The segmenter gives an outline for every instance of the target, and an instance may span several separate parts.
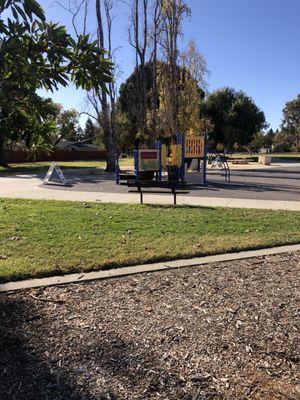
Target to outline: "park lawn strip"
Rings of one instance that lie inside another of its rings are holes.
[[[13,199],[0,199],[0,282],[75,272],[104,269],[129,265],[221,253],[291,244],[300,243],[300,212],[245,209],[213,208],[203,207],[105,204],[55,201],[44,201]]]
[[[232,160],[236,159],[245,158],[252,160],[254,162],[258,162],[259,155],[267,155],[271,157],[276,159],[280,159],[283,161],[287,161],[300,162],[300,153],[280,153],[256,154],[235,153],[230,153],[226,155],[228,159],[228,160]]]
[[[46,172],[52,162],[50,161],[46,161],[42,162],[34,162],[18,163],[14,163],[8,164],[8,168],[0,165],[0,175],[28,174],[33,173],[39,173]],[[103,160],[93,160],[91,161],[59,161],[55,162],[64,170],[73,169],[106,169],[106,162]],[[132,156],[127,158],[120,158],[119,162],[120,166],[133,166],[133,160]]]

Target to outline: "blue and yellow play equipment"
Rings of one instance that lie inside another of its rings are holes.
[[[193,159],[197,159],[197,171],[200,177],[200,184],[206,185],[207,139],[206,133],[195,136],[180,134],[177,135],[177,143],[168,146],[157,140],[155,149],[142,149],[134,151],[134,172],[121,172],[119,166],[119,158],[116,154],[115,161],[115,180],[118,185],[125,181],[125,183],[131,180],[137,181],[142,180],[151,180],[155,179],[157,183],[163,181],[163,171],[167,171],[167,181],[180,182],[185,182],[186,171],[187,167]]]

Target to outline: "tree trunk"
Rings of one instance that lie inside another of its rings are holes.
[[[180,0],[169,0],[164,3],[162,15],[163,41],[163,45],[168,67],[168,78],[170,90],[167,96],[167,115],[169,127],[169,133],[174,141],[179,128],[179,83],[180,78],[178,64],[178,57],[179,53],[178,48],[178,40],[180,36],[183,17],[185,15],[189,15],[190,9],[184,1]]]
[[[4,154],[4,139],[2,135],[0,137],[0,165],[5,165]]]
[[[158,72],[157,63],[157,55],[160,24],[161,8],[161,0],[156,0],[155,3],[153,22],[153,49],[152,72],[152,84],[151,111],[151,122],[150,126],[152,131],[152,137],[157,138],[157,123],[158,99],[158,87],[157,76]]]
[[[114,172],[115,170],[115,158],[116,150],[114,140],[113,140],[110,117],[110,112],[109,105],[107,104],[102,104],[103,109],[102,113],[102,117],[103,119],[101,124],[103,129],[104,137],[103,136],[106,153],[106,172]]]
[[[140,0],[135,0],[133,10],[133,30],[134,38],[132,44],[135,49],[136,72],[136,88],[135,88],[137,99],[136,111],[138,128],[143,140],[145,140],[145,135],[148,131],[147,126],[147,95],[146,72],[146,56],[148,41],[148,19],[147,15],[148,11],[148,0],[142,0],[142,15],[140,20]],[[142,32],[140,36],[140,23],[142,26]]]
[[[104,142],[106,153],[106,164],[107,162],[106,171],[109,172],[115,172],[115,161],[114,161],[116,150],[114,139],[113,130],[113,124],[111,112],[111,106],[108,101],[107,91],[103,88],[97,95],[101,105],[102,110],[102,114],[101,118],[98,117],[99,123],[103,130],[104,134]],[[101,4],[100,0],[96,0],[96,12],[98,28],[98,38],[100,47],[104,49],[104,34],[102,18],[101,9]]]
[[[300,135],[296,134],[296,151],[299,152],[300,152]]]

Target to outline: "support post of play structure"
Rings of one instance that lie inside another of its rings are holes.
[[[181,144],[181,163],[179,177],[181,181],[184,181],[185,179],[185,136],[183,133],[179,133],[177,136],[177,141],[180,146]]]
[[[199,157],[197,160],[197,172],[200,173],[201,169],[201,160]]]
[[[159,168],[156,174],[156,181],[161,181],[162,179],[162,153],[161,155],[162,149],[162,145],[160,141],[156,141],[156,148],[158,151],[158,166]]]
[[[134,158],[134,165],[136,177],[137,180],[139,180],[139,152],[138,150],[134,150],[134,154],[133,152]]]
[[[115,181],[118,186],[120,183],[119,168],[119,158],[117,154],[115,154]]]
[[[204,149],[203,166],[203,185],[205,186],[207,185],[206,168],[207,162],[207,158],[208,140],[207,134],[208,133],[204,132]]]

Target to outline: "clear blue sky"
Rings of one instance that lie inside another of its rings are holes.
[[[293,99],[300,91],[300,0],[187,0],[192,10],[192,16],[184,25],[184,40],[195,39],[201,52],[206,58],[210,72],[209,81],[209,91],[226,86],[230,86],[238,90],[242,89],[251,96],[261,109],[265,112],[266,119],[275,130],[280,124],[283,108],[286,101]],[[116,9],[114,45],[121,47],[118,53],[118,59],[124,79],[131,73],[134,63],[134,57],[127,40],[128,12],[123,4]],[[73,88],[60,90],[52,96],[54,100],[63,104],[66,108],[73,107],[84,110],[84,93]],[[54,5],[53,0],[41,0],[48,19],[60,22],[71,29],[70,16],[60,8]],[[89,17],[90,30],[95,30],[94,15]],[[95,0],[90,0],[91,7]]]

